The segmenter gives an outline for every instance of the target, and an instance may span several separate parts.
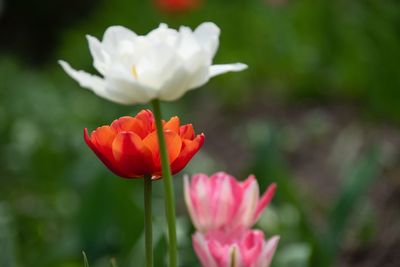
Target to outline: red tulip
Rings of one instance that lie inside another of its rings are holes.
[[[157,7],[161,10],[165,12],[182,12],[195,9],[200,5],[200,0],[155,0],[155,3]]]
[[[114,173],[119,176],[126,178],[141,178],[147,175],[151,175],[153,179],[157,179],[161,177],[161,165],[158,141],[155,123],[153,115],[150,110],[143,110],[134,117],[125,116],[116,120],[109,126],[103,126],[98,128],[89,135],[86,127],[84,130],[84,139],[87,144],[104,164]],[[163,121],[163,127],[172,175],[183,169],[204,143],[204,134],[196,135],[191,124],[180,126],[180,121],[179,117],[173,117],[167,122]]]

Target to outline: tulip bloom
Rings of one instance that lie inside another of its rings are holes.
[[[63,61],[59,62],[65,71],[83,87],[91,90],[99,96],[121,104],[147,103],[155,99],[170,101],[180,98],[187,91],[202,86],[212,77],[231,71],[239,71],[245,69],[247,65],[239,63],[233,64],[212,65],[212,60],[218,48],[220,30],[214,23],[208,22],[200,25],[193,32],[190,28],[182,26],[179,31],[170,28],[165,24],[161,24],[158,28],[143,36],[137,34],[122,26],[112,26],[107,29],[101,42],[93,36],[87,36],[91,53],[94,60],[94,66],[103,77],[101,77],[71,68],[69,64]]]
[[[114,173],[119,176],[126,178],[140,178],[146,175],[151,175],[154,179],[161,178],[161,170],[160,155],[157,135],[153,113],[149,110],[143,110],[134,117],[125,116],[116,120],[109,126],[103,126],[98,128],[89,135],[87,129],[84,130],[84,138],[87,144],[104,164]],[[180,126],[180,121],[178,117],[173,117],[167,122],[163,122],[163,127],[171,170],[173,174],[182,170],[201,147],[204,141],[204,134],[196,135],[191,124]]]
[[[197,232],[192,237],[194,249],[201,262],[203,267],[268,267],[270,264],[276,249],[279,239],[277,235],[268,240],[264,240],[264,232],[257,230],[248,230],[232,235],[227,235],[226,233],[216,232],[212,232],[205,234]]]
[[[259,186],[254,176],[249,176],[245,181],[240,182],[230,175],[223,172],[218,172],[209,177],[204,174],[194,174],[190,183],[189,178],[185,176],[184,183],[184,191],[186,204],[193,223],[198,231],[203,232],[214,230],[222,230],[227,232],[251,228],[258,219],[264,209],[271,200],[275,192],[276,184],[271,184],[261,198],[259,196]]]
[[[158,8],[163,11],[172,13],[175,12],[182,12],[192,10],[200,6],[200,0],[155,0],[155,3]]]

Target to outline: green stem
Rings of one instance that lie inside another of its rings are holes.
[[[161,112],[160,103],[158,99],[152,101],[153,106],[156,125],[159,144],[162,167],[162,173],[164,185],[165,202],[166,214],[168,224],[169,258],[169,267],[177,267],[177,240],[176,231],[175,208],[175,204],[174,191],[172,179],[171,171],[169,163],[167,151],[161,118]]]
[[[144,206],[145,218],[144,222],[145,234],[145,241],[146,267],[153,267],[153,257],[152,234],[152,182],[151,175],[146,175],[144,178]]]

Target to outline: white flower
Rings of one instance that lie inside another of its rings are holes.
[[[244,64],[238,63],[234,64],[212,65],[212,60],[218,48],[220,30],[213,22],[201,23],[193,32],[190,28],[182,26],[179,31],[169,28],[166,24],[162,24],[156,29],[144,36],[138,35],[123,26],[112,26],[107,29],[101,42],[94,37],[88,35],[89,48],[94,61],[94,67],[103,77],[90,74],[81,70],[77,71],[64,61],[59,61],[64,70],[83,87],[92,90],[95,94],[112,101],[123,104],[145,103],[155,99],[171,101],[180,97],[187,91],[198,87],[206,83],[211,77],[232,71],[240,71],[248,67]]]

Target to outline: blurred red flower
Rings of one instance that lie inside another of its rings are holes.
[[[199,7],[200,5],[201,0],[154,0],[156,6],[161,10],[165,12],[171,13],[176,12],[182,12],[195,9]]]
[[[143,110],[134,117],[125,116],[116,120],[109,126],[103,126],[98,128],[89,135],[86,127],[84,130],[84,138],[86,143],[104,164],[114,173],[119,176],[126,178],[141,178],[147,175],[151,175],[153,179],[157,179],[161,177],[161,165],[158,141],[155,123],[153,113],[149,110]],[[180,126],[180,121],[179,117],[173,117],[167,122],[163,121],[163,127],[172,175],[183,169],[204,143],[204,134],[196,135],[191,124]]]

